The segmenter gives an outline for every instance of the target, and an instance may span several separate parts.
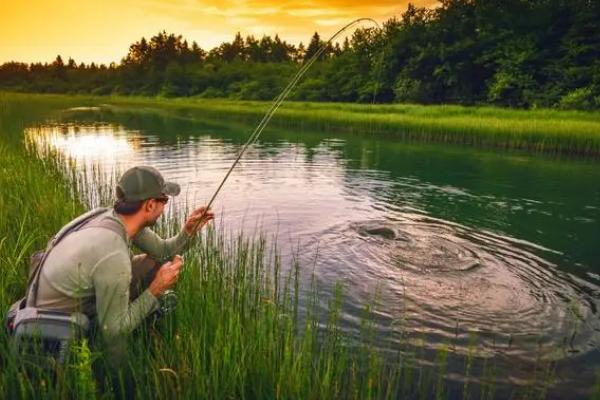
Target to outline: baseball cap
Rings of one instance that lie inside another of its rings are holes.
[[[152,167],[146,166],[136,166],[126,171],[121,177],[118,182],[117,187],[121,192],[123,196],[122,200],[127,201],[140,201],[155,198],[159,198],[166,195],[171,196],[177,196],[180,192],[180,186],[172,182],[166,182],[158,170]]]

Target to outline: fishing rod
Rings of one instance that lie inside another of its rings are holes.
[[[192,232],[196,230],[232,172],[249,146],[255,142],[271,119],[274,114],[285,100],[297,83],[304,75],[308,70],[319,58],[337,37],[351,27],[362,22],[372,22],[380,31],[381,28],[378,22],[370,18],[359,18],[344,26],[329,38],[305,64],[300,69],[284,89],[273,101],[270,107],[240,150],[234,161],[215,191],[202,214],[194,226]]]

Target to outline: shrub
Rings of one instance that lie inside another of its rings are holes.
[[[591,109],[600,108],[600,97],[598,92],[591,86],[578,88],[569,92],[561,98],[559,104],[561,108],[568,109],[591,110]]]

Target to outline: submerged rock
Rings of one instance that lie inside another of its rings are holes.
[[[394,240],[396,238],[396,234],[394,230],[390,228],[386,227],[374,227],[370,228],[368,227],[363,229],[363,231],[367,234],[374,236],[379,236],[386,239],[390,240]]]
[[[468,261],[460,263],[458,263],[450,268],[450,270],[454,271],[458,271],[465,272],[473,270],[481,266],[481,264],[479,260],[468,260]]]

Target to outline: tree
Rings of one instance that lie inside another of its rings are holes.
[[[206,51],[205,51],[194,41],[192,42],[191,53],[192,57],[190,61],[191,63],[198,62],[203,62],[206,57]]]
[[[306,53],[306,49],[303,43],[301,42],[300,42],[294,56],[293,61],[296,62],[302,62],[305,58]]]
[[[65,66],[62,57],[58,54],[56,58],[54,61],[51,65],[51,68],[53,72],[54,77],[58,78],[58,80],[62,80],[61,81],[66,79],[66,75]]]
[[[270,61],[272,52],[273,42],[271,38],[266,35],[261,38],[259,45],[259,61],[263,62]]]
[[[223,43],[213,55],[220,58],[224,61],[229,62],[236,60],[245,60],[246,56],[245,45],[240,33],[238,32],[234,39],[231,43]]]
[[[285,42],[280,39],[276,34],[272,44],[272,47],[270,61],[275,62],[288,62],[292,60],[292,56],[294,52],[294,47]]]
[[[259,62],[264,61],[264,56],[262,50],[259,45],[259,41],[255,39],[252,35],[246,36],[245,46],[247,55],[247,59],[252,62]]]
[[[326,44],[316,31],[307,45],[292,46],[277,35],[257,38],[249,34],[244,40],[238,32],[232,41],[223,43],[207,51],[175,34],[162,31],[148,39],[143,37],[131,45],[120,64],[79,66],[70,57],[66,66],[60,55],[52,63],[6,63],[0,66],[0,85],[7,89],[40,91],[141,94],[228,96],[238,98],[266,99],[282,89],[299,64],[307,61],[319,52],[319,58],[292,95],[296,98],[328,101],[450,103],[474,104],[489,103],[512,107],[555,106],[574,108],[600,108],[600,11],[600,2],[589,0],[440,0],[438,8],[417,7],[411,4],[399,18],[389,18],[380,30],[369,28],[358,29],[340,43]]]
[[[321,40],[319,35],[316,31],[311,39],[304,55],[304,62],[310,60],[319,50],[325,43]],[[318,60],[323,60],[327,54],[322,53],[318,58]]]

